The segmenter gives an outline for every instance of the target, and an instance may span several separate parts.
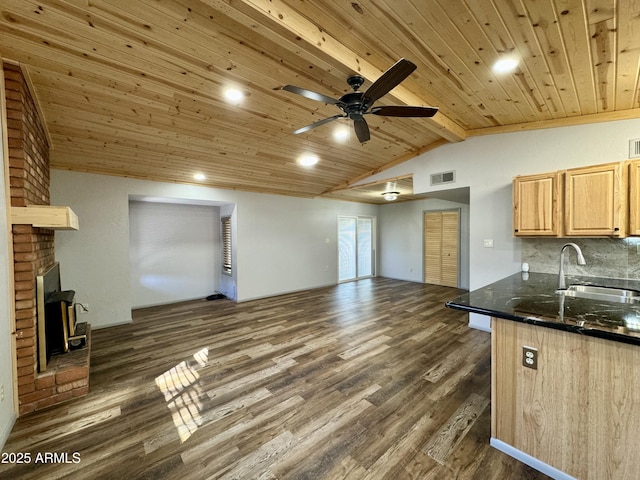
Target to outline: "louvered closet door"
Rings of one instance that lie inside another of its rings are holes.
[[[441,284],[447,286],[458,287],[458,261],[459,211],[442,212],[442,251]]]
[[[424,258],[424,279],[425,283],[436,284],[440,284],[442,271],[441,264],[442,240],[442,217],[440,212],[430,213],[424,214],[424,243],[425,247]]]
[[[459,216],[459,211],[438,211],[436,212],[425,212],[424,217],[424,279],[425,283],[456,287],[458,286]]]

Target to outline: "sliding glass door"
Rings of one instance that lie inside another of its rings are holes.
[[[339,252],[339,282],[366,277],[374,276],[375,241],[374,243],[374,218],[368,217],[361,217],[341,216],[338,218],[339,230],[339,240],[338,244]]]

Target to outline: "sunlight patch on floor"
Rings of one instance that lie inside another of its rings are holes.
[[[207,365],[209,349],[205,347],[194,354],[192,360],[181,362],[156,378],[155,383],[163,394],[171,412],[173,421],[178,433],[181,443],[185,442],[198,428],[202,423],[201,413],[203,405],[200,399],[203,392],[199,382],[199,375],[197,370]]]

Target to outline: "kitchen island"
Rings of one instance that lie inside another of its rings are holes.
[[[637,446],[640,429],[640,303],[623,303],[572,297],[557,292],[558,275],[535,273],[519,273],[446,302],[448,307],[486,315],[492,317],[492,445],[510,455],[555,478],[604,479],[640,479],[640,457]],[[640,282],[589,277],[567,277],[567,284],[597,285],[640,290]]]

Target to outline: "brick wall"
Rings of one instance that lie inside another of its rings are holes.
[[[37,348],[36,276],[43,274],[55,262],[53,230],[33,227],[29,225],[12,225],[15,271],[16,331],[19,413],[23,414],[88,392],[88,365],[83,366],[76,371],[65,369],[38,374]],[[50,205],[49,188],[50,183],[49,148],[43,125],[26,82],[19,66],[3,63],[7,104],[7,115],[9,158],[9,174],[11,206]]]

